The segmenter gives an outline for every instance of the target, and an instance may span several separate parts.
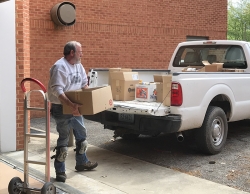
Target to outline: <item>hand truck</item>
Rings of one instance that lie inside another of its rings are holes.
[[[32,78],[26,78],[21,81],[21,90],[25,93],[24,102],[24,182],[18,177],[12,178],[8,186],[8,190],[9,194],[30,193],[31,190],[36,192],[41,191],[41,194],[55,194],[56,190],[55,186],[50,181],[50,103],[47,97],[47,90],[41,82],[36,79]],[[28,132],[28,110],[35,110],[46,111],[46,129],[45,134],[32,134]],[[46,157],[45,162],[37,161],[33,161],[28,159],[28,143],[30,137],[42,138],[46,138]],[[28,178],[29,172],[29,164],[45,165],[45,183],[41,189],[33,188],[29,188],[29,182]],[[33,92],[40,92],[44,99],[44,108],[36,107],[30,107],[30,94]],[[27,92],[24,84],[27,80],[35,83],[39,85],[42,90],[32,90]]]

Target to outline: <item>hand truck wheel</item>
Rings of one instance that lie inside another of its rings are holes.
[[[19,187],[23,184],[22,180],[18,177],[14,177],[14,179],[13,177],[9,183],[8,188],[8,190],[9,194],[19,194],[21,193],[21,189]]]
[[[54,184],[50,182],[46,182],[42,188],[41,190],[41,194],[56,194],[56,189],[54,185],[52,185]]]

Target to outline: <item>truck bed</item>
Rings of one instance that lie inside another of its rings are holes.
[[[114,107],[107,110],[114,112],[119,113],[136,114],[145,115],[164,116],[169,114],[170,112],[170,107],[168,106],[164,106],[162,103],[158,102],[142,102],[135,100],[131,101],[114,101]]]

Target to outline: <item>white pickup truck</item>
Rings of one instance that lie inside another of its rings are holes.
[[[250,118],[250,71],[249,67],[250,61],[250,43],[242,41],[220,40],[211,40],[207,41],[197,41],[180,43],[175,50],[170,61],[168,68],[172,76],[171,99],[171,106],[164,106],[160,103],[154,102],[120,101],[114,101],[114,108],[102,112],[92,116],[84,116],[88,119],[102,123],[106,129],[114,130],[115,137],[120,136],[124,138],[128,138],[137,137],[141,134],[156,136],[161,133],[176,133],[179,140],[182,141],[186,134],[192,134],[198,147],[203,152],[209,154],[216,154],[220,152],[225,144],[227,138],[228,128],[228,122],[238,121]],[[223,64],[223,69],[216,72],[198,71],[207,62],[212,63]],[[182,70],[186,67],[186,71]]]

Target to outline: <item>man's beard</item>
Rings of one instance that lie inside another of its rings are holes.
[[[79,56],[78,60],[75,56],[75,62],[76,64],[81,63],[81,58]]]
[[[81,59],[80,57],[77,61],[77,63],[81,63]]]

